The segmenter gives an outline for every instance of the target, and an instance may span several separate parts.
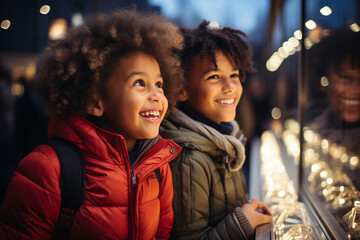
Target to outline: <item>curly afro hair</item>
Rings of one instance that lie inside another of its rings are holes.
[[[248,37],[244,32],[227,27],[222,28],[212,27],[208,21],[204,20],[194,29],[181,29],[184,37],[184,48],[181,53],[181,62],[186,76],[190,69],[192,60],[195,55],[200,54],[200,59],[203,60],[208,55],[210,56],[216,69],[218,68],[215,56],[216,51],[220,50],[232,57],[233,60],[239,70],[241,82],[245,80],[245,72],[252,72],[256,70],[253,68],[252,51],[249,45],[244,39]]]
[[[159,14],[146,14],[131,10],[117,10],[110,14],[100,14],[89,17],[83,25],[72,29],[61,39],[49,43],[43,55],[40,59],[35,80],[39,87],[40,93],[46,98],[49,114],[62,113],[74,113],[83,115],[95,100],[94,96],[103,96],[105,84],[117,59],[131,52],[141,51],[153,56],[158,61],[164,82],[164,91],[169,103],[169,110],[175,105],[178,91],[182,88],[183,80],[179,57],[176,53],[182,49],[183,38],[178,28]]]

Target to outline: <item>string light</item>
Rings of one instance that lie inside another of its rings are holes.
[[[1,23],[1,28],[5,30],[9,28],[11,24],[10,20],[5,19],[5,21],[4,19]]]
[[[44,15],[48,14],[50,11],[50,6],[48,5],[43,5],[40,9],[40,13]]]
[[[326,6],[324,6],[324,7],[320,9],[320,13],[325,16],[328,16],[332,13],[332,9],[330,7]]]

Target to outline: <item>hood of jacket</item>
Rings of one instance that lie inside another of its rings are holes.
[[[184,113],[177,109],[166,118],[163,121],[160,128],[161,135],[165,138],[170,138],[180,145],[185,148],[188,147],[200,150],[208,154],[218,161],[221,162],[227,163],[230,171],[238,171],[242,166],[245,160],[245,149],[240,140],[242,136],[237,122],[234,119],[231,123],[234,129],[231,135],[226,135],[207,125],[194,120]]]

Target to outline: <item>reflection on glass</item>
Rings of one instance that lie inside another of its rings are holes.
[[[360,217],[360,181],[359,177],[360,131],[360,32],[352,31],[349,26],[344,29],[325,30],[326,34],[320,34],[321,38],[319,42],[313,45],[306,53],[307,70],[306,74],[309,90],[309,96],[306,114],[307,119],[306,126],[303,131],[304,141],[303,154],[306,184],[313,197],[324,203],[320,207],[325,208],[349,235],[351,239],[357,239],[360,235],[359,221]]]

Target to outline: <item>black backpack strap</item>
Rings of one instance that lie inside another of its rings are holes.
[[[155,173],[158,181],[159,183],[159,188],[161,185],[161,179],[160,170],[158,167],[156,170],[155,168]]]
[[[56,226],[56,230],[55,237],[59,239],[69,239],[71,229],[73,222],[73,218],[75,214],[79,208],[81,204],[84,192],[85,186],[85,174],[83,162],[80,154],[76,146],[65,140],[57,138],[55,138],[48,141],[48,144],[53,147],[57,154],[60,162],[61,168],[60,180],[61,202],[61,207],[58,221]]]

